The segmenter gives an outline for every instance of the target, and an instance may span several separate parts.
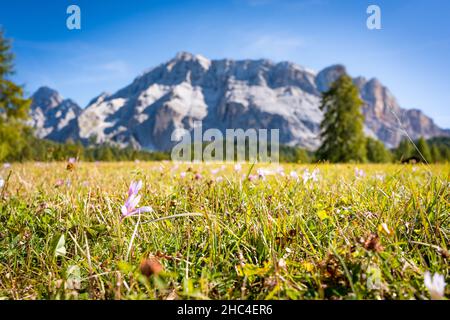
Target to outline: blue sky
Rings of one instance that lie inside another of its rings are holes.
[[[403,107],[422,109],[441,126],[450,128],[450,0],[253,0],[129,0],[125,1],[113,0],[15,0],[1,3],[0,22],[9,37],[14,39],[14,51],[16,55],[16,80],[24,85],[29,95],[41,85],[48,85],[60,91],[63,96],[73,99],[83,106],[101,92],[114,92],[129,83],[144,70],[171,59],[178,51],[187,51],[211,58],[267,58],[277,61],[289,60],[317,71],[332,64],[343,63],[352,76],[376,77],[390,89]],[[366,25],[366,8],[371,4],[380,5],[382,14],[382,30],[367,30]],[[72,3],[81,7],[82,29],[69,31],[66,27],[66,9]]]

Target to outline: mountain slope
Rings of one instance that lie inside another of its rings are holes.
[[[78,122],[78,118],[82,111],[82,110],[76,103],[69,99],[64,99],[54,90],[47,87],[41,87],[31,96],[32,102],[30,109],[30,117],[31,115],[30,125],[36,129],[35,134],[40,138],[44,138],[60,142],[64,142],[69,139],[75,140],[79,139],[78,130],[79,132]]]
[[[39,135],[63,142],[68,138],[111,143],[122,146],[131,145],[135,147],[156,150],[167,150],[175,143],[171,141],[171,133],[178,128],[193,130],[195,120],[203,120],[203,129],[218,128],[223,132],[228,128],[251,128],[280,129],[280,143],[300,146],[310,149],[318,148],[320,142],[318,137],[322,113],[319,109],[321,92],[327,90],[329,84],[346,71],[344,66],[337,65],[324,69],[319,74],[289,62],[274,63],[268,60],[209,60],[204,57],[182,52],[171,60],[154,68],[138,77],[129,85],[113,94],[102,94],[91,101],[85,110],[81,111],[56,95],[46,89],[33,97],[35,107],[32,116]],[[391,93],[377,79],[354,78],[364,101],[363,111],[365,119],[366,133],[377,137],[390,147],[397,145],[404,135],[399,121],[412,138],[440,136],[448,136],[449,132],[439,128],[419,110],[405,110],[400,107]],[[48,96],[46,104],[41,101],[46,92]],[[60,110],[59,117],[52,110]]]

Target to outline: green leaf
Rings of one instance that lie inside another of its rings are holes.
[[[66,254],[65,241],[65,237],[63,233],[59,238],[59,239],[55,247],[55,257],[61,256],[65,256]]]

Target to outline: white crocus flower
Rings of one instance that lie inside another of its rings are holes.
[[[426,271],[424,277],[424,283],[430,293],[432,299],[435,300],[439,300],[443,298],[444,296],[444,292],[446,284],[444,280],[444,276],[437,273],[435,273],[431,278],[431,276],[430,272]]]

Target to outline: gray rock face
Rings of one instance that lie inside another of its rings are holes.
[[[35,129],[35,134],[40,138],[44,138],[60,142],[64,142],[70,139],[74,141],[79,139],[78,117],[81,113],[82,110],[76,103],[69,99],[64,99],[54,90],[47,87],[41,87],[32,96],[32,103],[30,107],[30,114],[31,118],[30,123]]]
[[[95,140],[99,143],[106,142],[121,146],[131,146],[152,150],[168,150],[175,143],[171,141],[171,133],[178,128],[193,130],[195,120],[203,121],[203,129],[218,128],[223,132],[227,129],[248,128],[280,129],[280,143],[314,149],[320,145],[319,135],[322,113],[319,109],[321,92],[327,90],[330,84],[346,71],[344,66],[336,65],[325,69],[317,74],[295,64],[287,62],[274,63],[268,60],[209,60],[199,55],[182,52],[173,59],[156,67],[136,78],[131,84],[112,95],[104,93],[92,100],[84,111],[69,100],[64,100],[54,91],[48,88],[41,88],[33,96],[31,114],[38,136],[60,141],[70,139]],[[414,138],[421,136],[429,137],[450,134],[439,128],[419,110],[402,110],[390,92],[375,79],[369,80],[360,77],[354,79],[364,101],[363,112],[366,118],[366,133],[377,137],[389,146],[397,146],[403,135],[403,128]]]

